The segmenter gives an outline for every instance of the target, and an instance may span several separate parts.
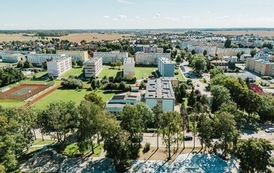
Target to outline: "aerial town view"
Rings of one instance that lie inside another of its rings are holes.
[[[0,9],[0,173],[114,173],[118,172],[137,173],[270,173],[274,171],[274,19],[273,0],[207,0],[86,0],[2,0]]]

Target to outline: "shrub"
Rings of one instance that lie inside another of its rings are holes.
[[[143,149],[143,153],[147,153],[150,149],[150,145],[152,145],[150,143],[146,142],[144,148]]]
[[[62,79],[62,80],[61,84],[63,88],[70,89],[78,89],[76,88],[81,89],[83,88],[83,83],[82,81],[77,79],[73,77],[70,77],[66,79]]]
[[[176,72],[175,70],[174,75],[178,75],[179,74],[177,70]]]

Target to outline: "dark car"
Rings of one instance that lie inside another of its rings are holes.
[[[185,136],[184,139],[185,141],[189,141],[193,140],[193,137],[191,136]]]

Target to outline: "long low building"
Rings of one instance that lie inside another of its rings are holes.
[[[166,58],[170,59],[171,58],[171,54],[169,53],[148,53],[140,52],[136,52],[135,55],[135,63],[139,65],[153,65],[157,66],[158,60],[160,58]]]
[[[58,50],[57,49],[56,54],[61,55],[65,54],[65,55],[70,57],[76,61],[76,62],[79,61],[85,62],[86,61],[89,59],[88,51],[84,51],[72,50]]]
[[[2,59],[2,62],[7,63],[18,63],[20,61],[24,62],[26,59],[25,55],[18,53],[4,53],[0,55]]]
[[[123,60],[128,57],[128,52],[113,51],[111,52],[93,52],[93,57],[102,57],[103,64],[108,64],[108,65],[112,63],[113,62],[121,61],[121,62],[125,61]]]
[[[58,77],[62,74],[66,72],[72,68],[72,62],[71,57],[63,57],[58,59],[52,60],[47,62],[47,67],[48,75],[51,76]]]
[[[36,66],[41,67],[43,63],[49,61],[54,60],[60,58],[61,58],[61,56],[56,54],[37,54],[34,52],[30,52],[30,53],[26,55],[27,59],[31,62],[33,66]]]
[[[151,109],[155,107],[159,103],[162,108],[163,112],[174,111],[175,101],[175,97],[171,82],[170,81],[168,78],[159,78],[155,79],[148,79],[148,82],[146,87],[145,102]]]
[[[266,60],[262,59],[249,58],[247,59],[246,60],[246,68],[255,72],[261,75],[270,76],[274,76],[274,62],[270,62]]]
[[[103,67],[102,62],[102,58],[100,57],[95,57],[97,58],[92,58],[84,63],[84,67],[85,77],[88,78],[89,78],[94,75],[94,76],[98,76],[101,71],[102,71]]]

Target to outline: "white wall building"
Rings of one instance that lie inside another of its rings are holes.
[[[103,68],[102,58],[100,57],[95,57],[97,58],[92,58],[84,63],[84,67],[85,75],[86,78],[89,78],[94,75],[94,76],[98,76],[101,71]]]
[[[240,57],[241,62],[242,61],[246,61],[247,58],[251,58],[253,57],[249,54],[242,54]]]
[[[161,57],[170,59],[171,58],[171,54],[169,53],[150,53],[136,52],[135,55],[135,63],[141,65],[157,65],[158,63],[158,59],[161,58]]]
[[[72,68],[72,64],[71,57],[64,57],[50,61],[47,62],[47,67],[48,75],[56,77],[60,77],[59,76]]]
[[[129,57],[124,59],[123,68],[123,76],[125,77],[129,77],[127,76],[133,77],[135,74],[135,69],[134,71],[135,63],[134,58]]]
[[[83,62],[87,61],[89,58],[88,52],[86,51],[82,51],[66,50],[58,50],[57,49],[56,54],[61,55],[66,54],[64,55],[69,56],[76,61],[76,62],[81,60]]]
[[[222,60],[227,61],[225,62],[229,62],[236,63],[238,59],[238,57],[237,56],[223,56]]]
[[[123,59],[128,57],[128,52],[113,51],[111,52],[93,52],[93,57],[102,57],[103,64],[109,64],[113,62],[119,61],[123,62],[125,60]]]
[[[56,54],[37,54],[34,52],[30,52],[30,53],[26,55],[28,60],[34,65],[32,66],[42,66],[43,63],[49,61],[54,60],[60,58],[61,58],[61,56]]]
[[[160,104],[161,108],[162,108],[163,112],[174,111],[175,102],[175,98],[171,82],[170,81],[168,78],[159,78],[155,79],[149,79],[147,84],[145,98],[145,102],[151,109],[155,107],[158,104]]]

